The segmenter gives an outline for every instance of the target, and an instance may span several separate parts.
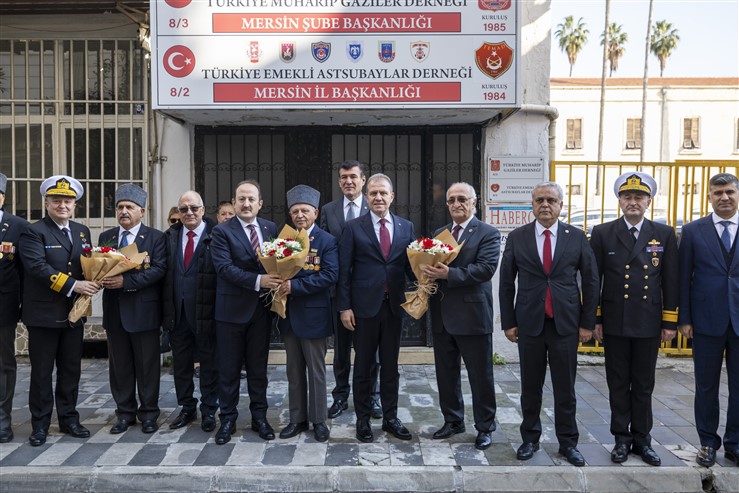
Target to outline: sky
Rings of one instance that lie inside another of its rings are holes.
[[[665,19],[678,30],[680,41],[666,63],[664,77],[739,77],[739,0],[654,0],[652,24]],[[569,77],[569,64],[566,53],[561,51],[554,33],[567,16],[573,15],[575,23],[581,16],[589,29],[588,42],[578,56],[571,77],[601,77],[603,48],[600,43],[605,24],[605,0],[551,0],[552,25],[551,78]],[[624,56],[620,59],[618,70],[614,72],[613,77],[642,77],[644,72],[645,40],[649,6],[649,0],[611,0],[610,22],[620,24],[629,37]],[[649,77],[659,77],[659,60],[650,53],[649,62]]]

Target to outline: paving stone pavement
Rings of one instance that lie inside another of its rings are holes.
[[[327,443],[316,442],[311,431],[290,439],[264,442],[251,429],[245,380],[242,384],[238,428],[230,443],[220,446],[214,443],[214,434],[201,431],[198,420],[179,430],[170,430],[167,425],[178,415],[173,379],[166,368],[161,371],[160,430],[151,435],[143,434],[138,424],[119,436],[108,433],[115,422],[115,404],[110,393],[107,360],[84,360],[78,405],[82,423],[92,431],[89,439],[76,439],[60,433],[54,417],[47,444],[32,448],[27,441],[31,428],[27,402],[30,365],[20,363],[13,415],[14,441],[0,445],[0,491],[22,491],[20,476],[48,473],[52,477],[60,471],[83,474],[115,471],[122,478],[153,467],[157,471],[213,471],[223,474],[230,466],[255,467],[261,471],[304,468],[316,467],[315,472],[350,466],[364,466],[381,471],[406,471],[410,475],[420,471],[448,471],[453,476],[466,467],[467,477],[480,466],[504,466],[482,470],[499,472],[519,469],[574,470],[559,454],[553,424],[553,404],[549,381],[544,389],[542,450],[524,463],[515,459],[515,451],[520,443],[520,369],[516,363],[495,367],[498,429],[493,433],[493,444],[486,452],[474,449],[475,432],[472,421],[471,396],[466,372],[463,377],[467,432],[445,440],[432,440],[432,433],[442,424],[434,365],[401,365],[398,416],[414,435],[412,441],[400,441],[380,430],[380,420],[373,420],[374,444],[359,443],[355,437],[353,406],[333,421],[327,420],[332,436]],[[609,461],[614,438],[609,433],[609,408],[604,366],[586,364],[598,358],[582,357],[576,387],[578,402],[579,448],[590,468],[600,467],[612,474],[661,471],[662,477],[679,471],[696,471],[695,477],[705,477],[708,471],[694,462],[698,440],[693,417],[693,377],[691,361],[660,358],[654,394],[653,446],[664,462],[662,468],[652,468],[633,455],[620,466]],[[288,423],[287,384],[284,364],[269,366],[268,419],[277,432]],[[735,491],[739,490],[739,470],[719,452],[715,471],[723,469],[731,473],[729,485],[736,479]],[[725,370],[721,380],[722,434],[728,393]],[[54,483],[59,491],[103,491],[94,489]],[[326,373],[330,390],[333,386],[331,366]],[[290,486],[289,491],[314,491],[306,485],[303,489]],[[375,483],[370,489],[358,491],[385,491]],[[207,491],[227,491],[214,487],[213,478]],[[541,485],[531,491],[549,491]],[[452,483],[450,492],[461,490]],[[332,483],[336,491],[340,477]],[[124,487],[117,491],[135,491]]]

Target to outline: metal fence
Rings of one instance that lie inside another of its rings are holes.
[[[590,233],[595,225],[614,220],[621,216],[617,197],[612,188],[616,177],[626,172],[636,170],[648,173],[657,180],[658,188],[645,217],[674,227],[679,238],[683,224],[704,216],[711,212],[708,196],[710,176],[725,172],[739,176],[739,160],[689,160],[672,162],[593,162],[553,161],[550,170],[550,179],[560,184],[565,192],[562,220]],[[673,355],[692,355],[689,341],[679,334],[675,340],[661,345],[661,352]],[[579,347],[581,352],[603,352],[603,347],[595,341]]]

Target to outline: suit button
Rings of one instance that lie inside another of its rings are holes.
[[[70,276],[73,274],[70,272],[68,272],[68,275]]]
[[[630,265],[626,265],[625,268],[625,269],[629,270],[630,269]]]
[[[624,296],[624,299],[628,299],[629,297],[628,293],[627,295],[626,293]]]
[[[646,280],[650,277],[647,275],[645,275],[644,278]]]
[[[624,286],[624,289],[628,289],[629,287],[628,283],[627,285],[626,283]]]
[[[643,265],[643,269],[646,270],[648,269],[648,265],[644,264],[646,265]]]
[[[68,265],[70,266],[73,264],[70,262],[68,262]]]
[[[648,298],[645,294],[642,299],[646,301]]]
[[[648,290],[648,286],[646,284],[643,288],[644,290]]]
[[[624,278],[628,280],[630,276],[627,274],[624,276],[626,277]]]

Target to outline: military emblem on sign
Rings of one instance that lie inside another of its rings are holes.
[[[262,51],[259,46],[259,41],[251,41],[249,45],[248,55],[250,63],[258,63],[262,55]]]
[[[280,44],[280,58],[284,63],[289,63],[295,60],[296,55],[295,46],[295,42],[284,42]]]
[[[347,56],[351,62],[355,63],[359,61],[363,56],[364,52],[363,47],[363,42],[359,41],[347,41]]]
[[[491,185],[491,188],[492,192],[497,193],[500,189],[500,185],[496,183],[495,183]]]
[[[378,41],[378,55],[381,61],[385,63],[389,63],[393,61],[395,57],[395,41]]]
[[[430,50],[430,43],[425,41],[414,41],[410,43],[411,54],[413,59],[420,63],[424,61],[429,56]]]
[[[508,9],[511,5],[511,0],[478,0],[478,4],[480,9],[485,10],[489,10],[493,11],[504,10]]]
[[[321,63],[325,62],[330,56],[331,52],[331,43],[324,42],[320,41],[322,42],[311,43],[311,48],[312,54],[315,60]]]
[[[475,52],[475,59],[477,66],[481,72],[490,77],[496,79],[505,73],[511,67],[513,58],[513,51],[506,42],[496,43],[492,43],[484,42]]]
[[[490,162],[490,170],[494,172],[499,172],[501,167],[500,160],[495,159],[491,159]]]

